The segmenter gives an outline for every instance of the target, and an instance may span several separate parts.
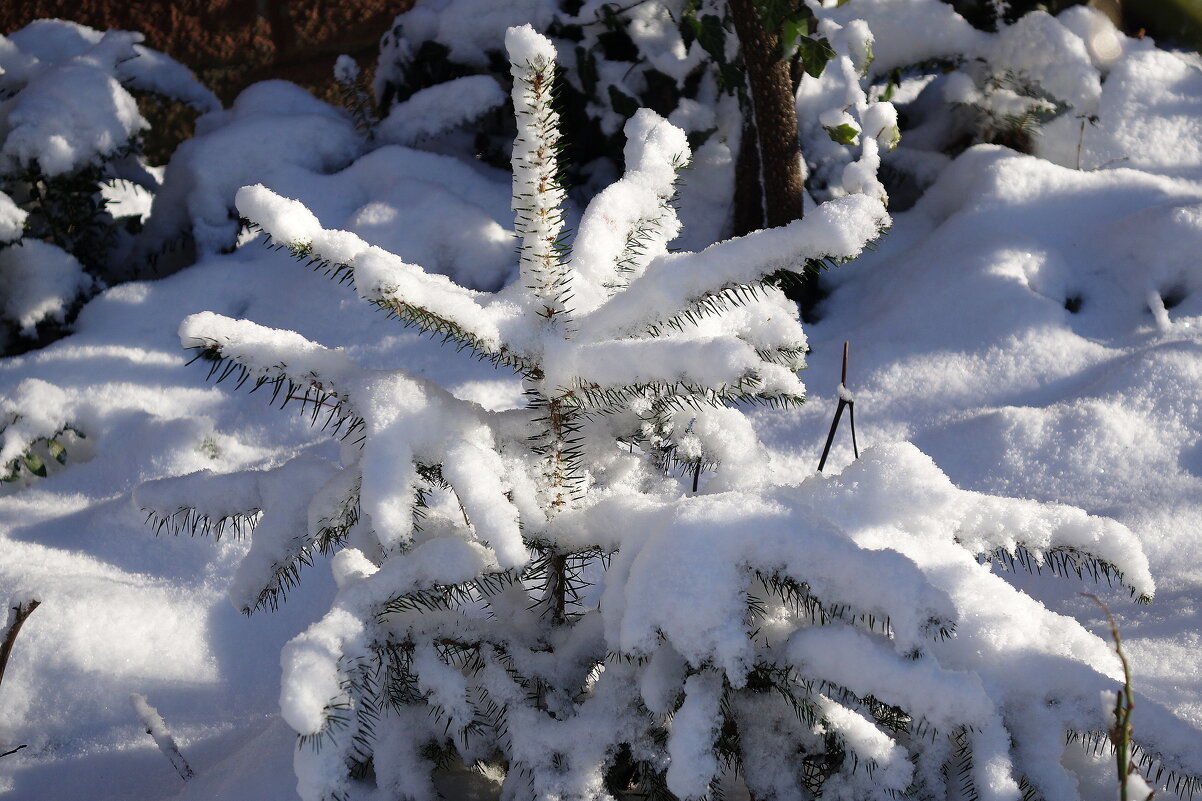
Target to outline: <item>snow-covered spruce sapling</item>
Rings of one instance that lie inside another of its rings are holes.
[[[1061,764],[1065,731],[1105,731],[1098,693],[1114,686],[1116,669],[1106,645],[1073,621],[1051,613],[978,562],[977,554],[1104,571],[1140,595],[1153,592],[1146,561],[1127,529],[1075,509],[962,492],[909,444],[874,449],[842,474],[782,486],[741,404],[800,404],[803,337],[795,309],[767,281],[774,272],[816,258],[853,257],[889,219],[876,196],[852,195],[824,203],[800,221],[688,254],[667,252],[679,225],[669,199],[688,149],[684,133],[645,109],[627,123],[626,174],[589,203],[570,251],[563,247],[558,118],[549,98],[555,51],[550,42],[526,26],[508,31],[518,135],[513,152],[513,202],[520,248],[520,280],[495,294],[467,290],[341,230],[326,230],[306,207],[257,186],[239,192],[238,211],[302,257],[352,281],[364,300],[522,377],[527,407],[489,412],[403,370],[372,370],[299,335],[205,312],[183,321],[180,338],[219,374],[298,397],[345,434],[339,464],[304,454],[275,469],[219,476],[206,473],[143,484],[135,499],[160,519],[257,523],[230,593],[247,613],[277,604],[318,551],[329,552],[338,593],[330,610],[283,651],[282,714],[303,738],[294,761],[301,798],[435,798],[434,771],[449,761],[487,766],[505,799],[698,798],[718,789],[723,774],[737,769],[755,798],[940,796],[963,780],[982,799],[1077,798],[1075,781]],[[1191,771],[1201,770],[1188,727],[1150,709],[1147,735],[1155,753]],[[706,466],[705,482],[689,491],[698,464]]]

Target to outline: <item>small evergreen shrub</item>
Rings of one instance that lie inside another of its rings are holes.
[[[140,34],[115,31],[104,33],[63,20],[39,20],[0,40],[0,276],[0,351],[21,351],[61,334],[85,300],[108,284],[140,276],[146,271],[130,260],[132,244],[158,182],[141,157],[140,133],[147,128],[133,93],[149,93],[187,102],[202,111],[219,106],[214,95],[197,83],[187,69],[163,55],[139,46]]]

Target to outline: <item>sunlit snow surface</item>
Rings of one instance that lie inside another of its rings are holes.
[[[1151,607],[1136,606],[1118,589],[1087,587],[1109,600],[1123,631],[1139,689],[1201,730],[1202,555],[1202,237],[1202,72],[1180,58],[1128,41],[1098,100],[1099,123],[1086,131],[1081,157],[1085,172],[993,147],[976,147],[949,164],[916,207],[898,215],[878,251],[829,275],[834,291],[809,333],[808,404],[799,411],[757,411],[755,421],[781,475],[795,483],[812,474],[836,403],[843,340],[851,340],[850,388],[861,448],[910,439],[961,489],[1070,504],[1126,524],[1141,541],[1159,591]],[[351,291],[252,241],[233,255],[215,256],[160,282],[120,285],[97,298],[82,312],[74,335],[45,349],[0,362],[0,392],[35,409],[60,413],[86,433],[48,477],[0,493],[0,598],[11,604],[34,595],[43,602],[23,628],[0,690],[0,745],[29,747],[0,761],[0,798],[148,801],[294,798],[290,731],[278,716],[281,647],[329,607],[335,589],[327,562],[318,561],[279,611],[243,618],[227,599],[229,584],[248,543],[235,537],[154,536],[130,495],[144,481],[208,469],[217,472],[279,465],[303,450],[334,459],[338,446],[293,409],[274,410],[265,396],[206,383],[204,366],[185,367],[177,333],[182,318],[204,310],[298,332],[370,367],[402,366],[488,408],[519,404],[520,384],[487,365],[460,357],[371,310]],[[443,171],[433,158],[396,150],[377,156],[379,172],[333,179],[291,169],[279,179],[330,226],[343,228],[488,287],[480,263],[503,270],[509,194],[504,176]],[[1102,635],[1103,621],[1076,581],[1020,574],[1010,580]],[[140,726],[127,700],[143,693],[162,715],[198,776],[185,786]],[[1076,158],[1077,128],[1049,129],[1039,147],[1062,164]],[[853,461],[846,430],[840,432],[826,472],[835,475]],[[409,170],[405,183],[386,181],[384,168]],[[342,184],[370,187],[364,197],[347,197]],[[445,185],[424,195],[419,184],[442,177]],[[1098,786],[1094,798],[1109,798],[1114,788]],[[448,220],[472,232],[456,237]]]

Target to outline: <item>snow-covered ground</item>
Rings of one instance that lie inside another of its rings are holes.
[[[944,166],[917,206],[898,214],[878,249],[828,275],[833,291],[808,331],[810,401],[799,410],[756,411],[753,416],[781,471],[798,481],[814,472],[835,405],[843,341],[851,341],[850,373],[860,448],[909,439],[963,489],[1069,504],[1128,525],[1145,549],[1158,590],[1153,604],[1139,607],[1120,589],[1025,573],[1011,579],[1038,599],[1105,637],[1101,611],[1077,591],[1097,591],[1109,602],[1122,630],[1138,689],[1202,732],[1202,266],[1202,71],[1183,58],[1129,42],[1127,54],[1101,89],[1097,122],[1084,132],[1079,170],[995,146],[976,146]],[[447,348],[366,308],[353,291],[251,241],[232,254],[213,255],[165,280],[118,285],[88,303],[70,336],[40,351],[0,361],[2,404],[76,426],[87,438],[65,437],[66,463],[0,493],[0,599],[42,601],[22,630],[0,689],[0,750],[28,746],[0,760],[0,797],[17,800],[224,801],[294,799],[293,734],[278,716],[281,647],[328,608],[335,589],[327,563],[319,558],[279,610],[243,617],[227,600],[228,585],[248,542],[238,537],[156,535],[131,496],[145,481],[207,469],[220,472],[281,464],[304,449],[336,460],[338,445],[294,409],[272,409],[267,388],[251,396],[206,381],[202,364],[188,365],[176,330],[187,315],[207,310],[301,333],[370,367],[401,365],[491,409],[520,405],[521,382],[483,362],[447,358]],[[396,149],[358,162],[359,177],[286,174],[280,179],[331,227],[343,227],[471,280],[507,269],[508,176],[484,171],[439,171],[429,156]],[[159,712],[197,775],[185,784],[143,727],[130,695],[142,694]],[[1046,154],[1062,161],[1076,159],[1076,129],[1047,131]],[[363,199],[346,190],[390,169],[410,175]],[[826,473],[837,473],[853,461],[846,428],[840,431]],[[1111,797],[1114,788],[1102,783],[1084,790],[1090,799]]]

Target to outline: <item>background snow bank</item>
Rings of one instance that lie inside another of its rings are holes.
[[[1124,168],[1082,173],[1000,148],[980,146],[958,158],[913,210],[897,216],[894,232],[879,251],[830,276],[837,285],[818,324],[807,327],[811,343],[811,402],[792,420],[761,415],[779,447],[793,449],[799,470],[808,468],[833,408],[841,341],[852,340],[851,388],[855,391],[861,443],[908,438],[930,455],[958,486],[987,492],[1074,504],[1128,524],[1140,537],[1160,589],[1155,603],[1144,610],[1118,605],[1119,620],[1136,658],[1137,684],[1196,724],[1202,723],[1202,700],[1193,666],[1153,657],[1156,649],[1187,641],[1200,587],[1197,566],[1190,558],[1202,518],[1202,419],[1196,399],[1202,395],[1202,273],[1187,251],[1202,242],[1202,187],[1197,182]],[[1017,576],[1020,585],[1100,631],[1099,618],[1072,585]],[[851,460],[850,442],[837,440],[831,461],[837,466]],[[825,400],[820,375],[830,376]]]
[[[1172,55],[1137,50],[1114,68],[1099,101],[1100,127],[1087,130],[1087,167],[1127,154],[1121,168],[1082,173],[992,147],[974,148],[955,160],[916,209],[898,216],[880,250],[830,275],[836,286],[820,323],[809,327],[811,402],[797,412],[756,412],[757,425],[783,475],[810,476],[834,406],[841,341],[852,339],[850,387],[856,394],[861,444],[911,438],[961,488],[1081,506],[1129,525],[1145,548],[1159,592],[1152,607],[1133,607],[1122,592],[1103,592],[1120,618],[1139,688],[1202,730],[1202,674],[1196,664],[1202,573],[1196,541],[1202,518],[1202,296],[1195,255],[1202,244],[1202,189],[1192,156],[1196,70]],[[63,469],[35,485],[0,496],[0,596],[8,603],[36,596],[44,603],[25,625],[0,693],[0,742],[31,746],[0,762],[0,792],[16,799],[292,799],[291,738],[278,719],[279,651],[335,594],[320,561],[278,614],[242,619],[225,596],[246,541],[153,537],[129,496],[139,482],[209,469],[219,472],[281,464],[301,452],[332,459],[337,447],[291,414],[205,384],[201,370],[185,368],[175,332],[182,318],[205,309],[295,331],[372,367],[399,363],[493,409],[520,404],[521,385],[486,366],[446,359],[444,351],[381,317],[366,316],[353,293],[251,243],[237,253],[214,257],[162,282],[128,284],[108,291],[84,308],[75,335],[44,350],[0,363],[0,391],[11,396],[25,381],[44,381],[72,399],[62,409],[88,436]],[[281,168],[279,192],[303,198],[328,227],[345,227],[398,251],[474,280],[512,263],[510,245],[490,234],[506,226],[508,191],[502,180],[413,151],[387,149],[355,175],[317,175],[317,167]],[[126,698],[144,692],[165,718],[199,776],[185,788],[139,726]],[[1097,633],[1105,632],[1096,608],[1075,596],[1078,583],[1016,575],[1009,579]],[[840,434],[829,471],[851,464],[851,452]],[[470,237],[482,244],[445,257]]]

